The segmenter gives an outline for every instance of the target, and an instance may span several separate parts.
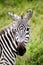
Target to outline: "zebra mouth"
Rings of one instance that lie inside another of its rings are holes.
[[[17,47],[17,54],[21,56],[23,56],[26,51],[26,49],[23,43],[24,42],[20,43],[19,44]]]

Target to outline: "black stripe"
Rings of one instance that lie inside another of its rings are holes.
[[[11,61],[4,52],[3,50],[3,52],[6,57],[11,63],[13,65],[13,63]],[[4,49],[6,53],[10,56],[6,50],[3,44],[2,44]],[[3,42],[1,41],[0,39],[1,43]],[[4,60],[6,60],[5,58]],[[2,58],[2,60],[3,60],[3,59]],[[14,61],[14,60],[13,59],[13,61]]]
[[[27,41],[24,42],[27,43]]]
[[[3,62],[0,62],[0,64],[3,64]]]
[[[18,44],[15,38],[15,42],[18,47]]]
[[[25,37],[28,38],[29,40],[29,37]]]
[[[4,58],[2,58],[1,61],[5,60],[5,61],[9,62]]]
[[[3,44],[3,47],[6,52],[10,58],[14,61],[10,56],[9,54],[5,48]],[[9,52],[9,50],[3,38],[2,39],[7,49],[8,49]],[[0,41],[1,41],[1,40]],[[2,43],[2,42],[1,42]]]
[[[29,32],[27,32],[26,35],[29,35]]]
[[[13,39],[14,39],[14,38],[12,34],[13,32],[10,31],[10,33]]]
[[[11,50],[12,50],[11,46],[6,36],[4,34],[4,38],[5,38],[7,43]]]
[[[16,55],[15,55],[11,46],[6,36],[4,35],[5,40],[6,38],[7,43],[10,48],[12,52],[12,53],[10,51],[11,55],[13,55],[11,54],[13,53],[16,58]],[[8,32],[7,35],[8,37]],[[10,39],[10,41],[11,41],[11,40]]]
[[[4,49],[9,57],[14,61],[5,48]]]
[[[5,45],[9,52],[12,56],[13,58],[13,56],[6,44],[2,36],[1,37]],[[4,36],[5,40],[6,40],[5,34]],[[8,43],[8,42],[7,41],[7,43]],[[4,45],[3,44],[3,46],[4,46]]]
[[[16,51],[16,48],[8,32],[7,35],[12,44],[12,45],[15,49]]]
[[[1,40],[0,41],[5,51],[5,48]],[[8,62],[5,58],[2,58],[1,61],[4,60]],[[3,64],[2,62],[1,64]]]
[[[1,59],[2,51],[2,44],[0,44],[0,57]]]
[[[9,60],[12,65],[13,65],[12,61],[9,59],[5,53],[6,52],[3,52],[7,59]]]

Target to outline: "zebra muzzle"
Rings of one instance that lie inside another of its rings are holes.
[[[26,49],[23,43],[20,43],[17,48],[18,55],[23,56],[26,51]]]

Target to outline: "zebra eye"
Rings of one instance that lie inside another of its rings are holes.
[[[27,28],[27,31],[29,31],[29,28]]]

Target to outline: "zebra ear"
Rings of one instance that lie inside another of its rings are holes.
[[[8,14],[13,20],[17,21],[20,17],[15,14],[14,14],[10,12],[8,12]]]
[[[28,21],[32,16],[33,13],[31,9],[29,10],[28,10],[25,16],[26,19],[27,17]]]

